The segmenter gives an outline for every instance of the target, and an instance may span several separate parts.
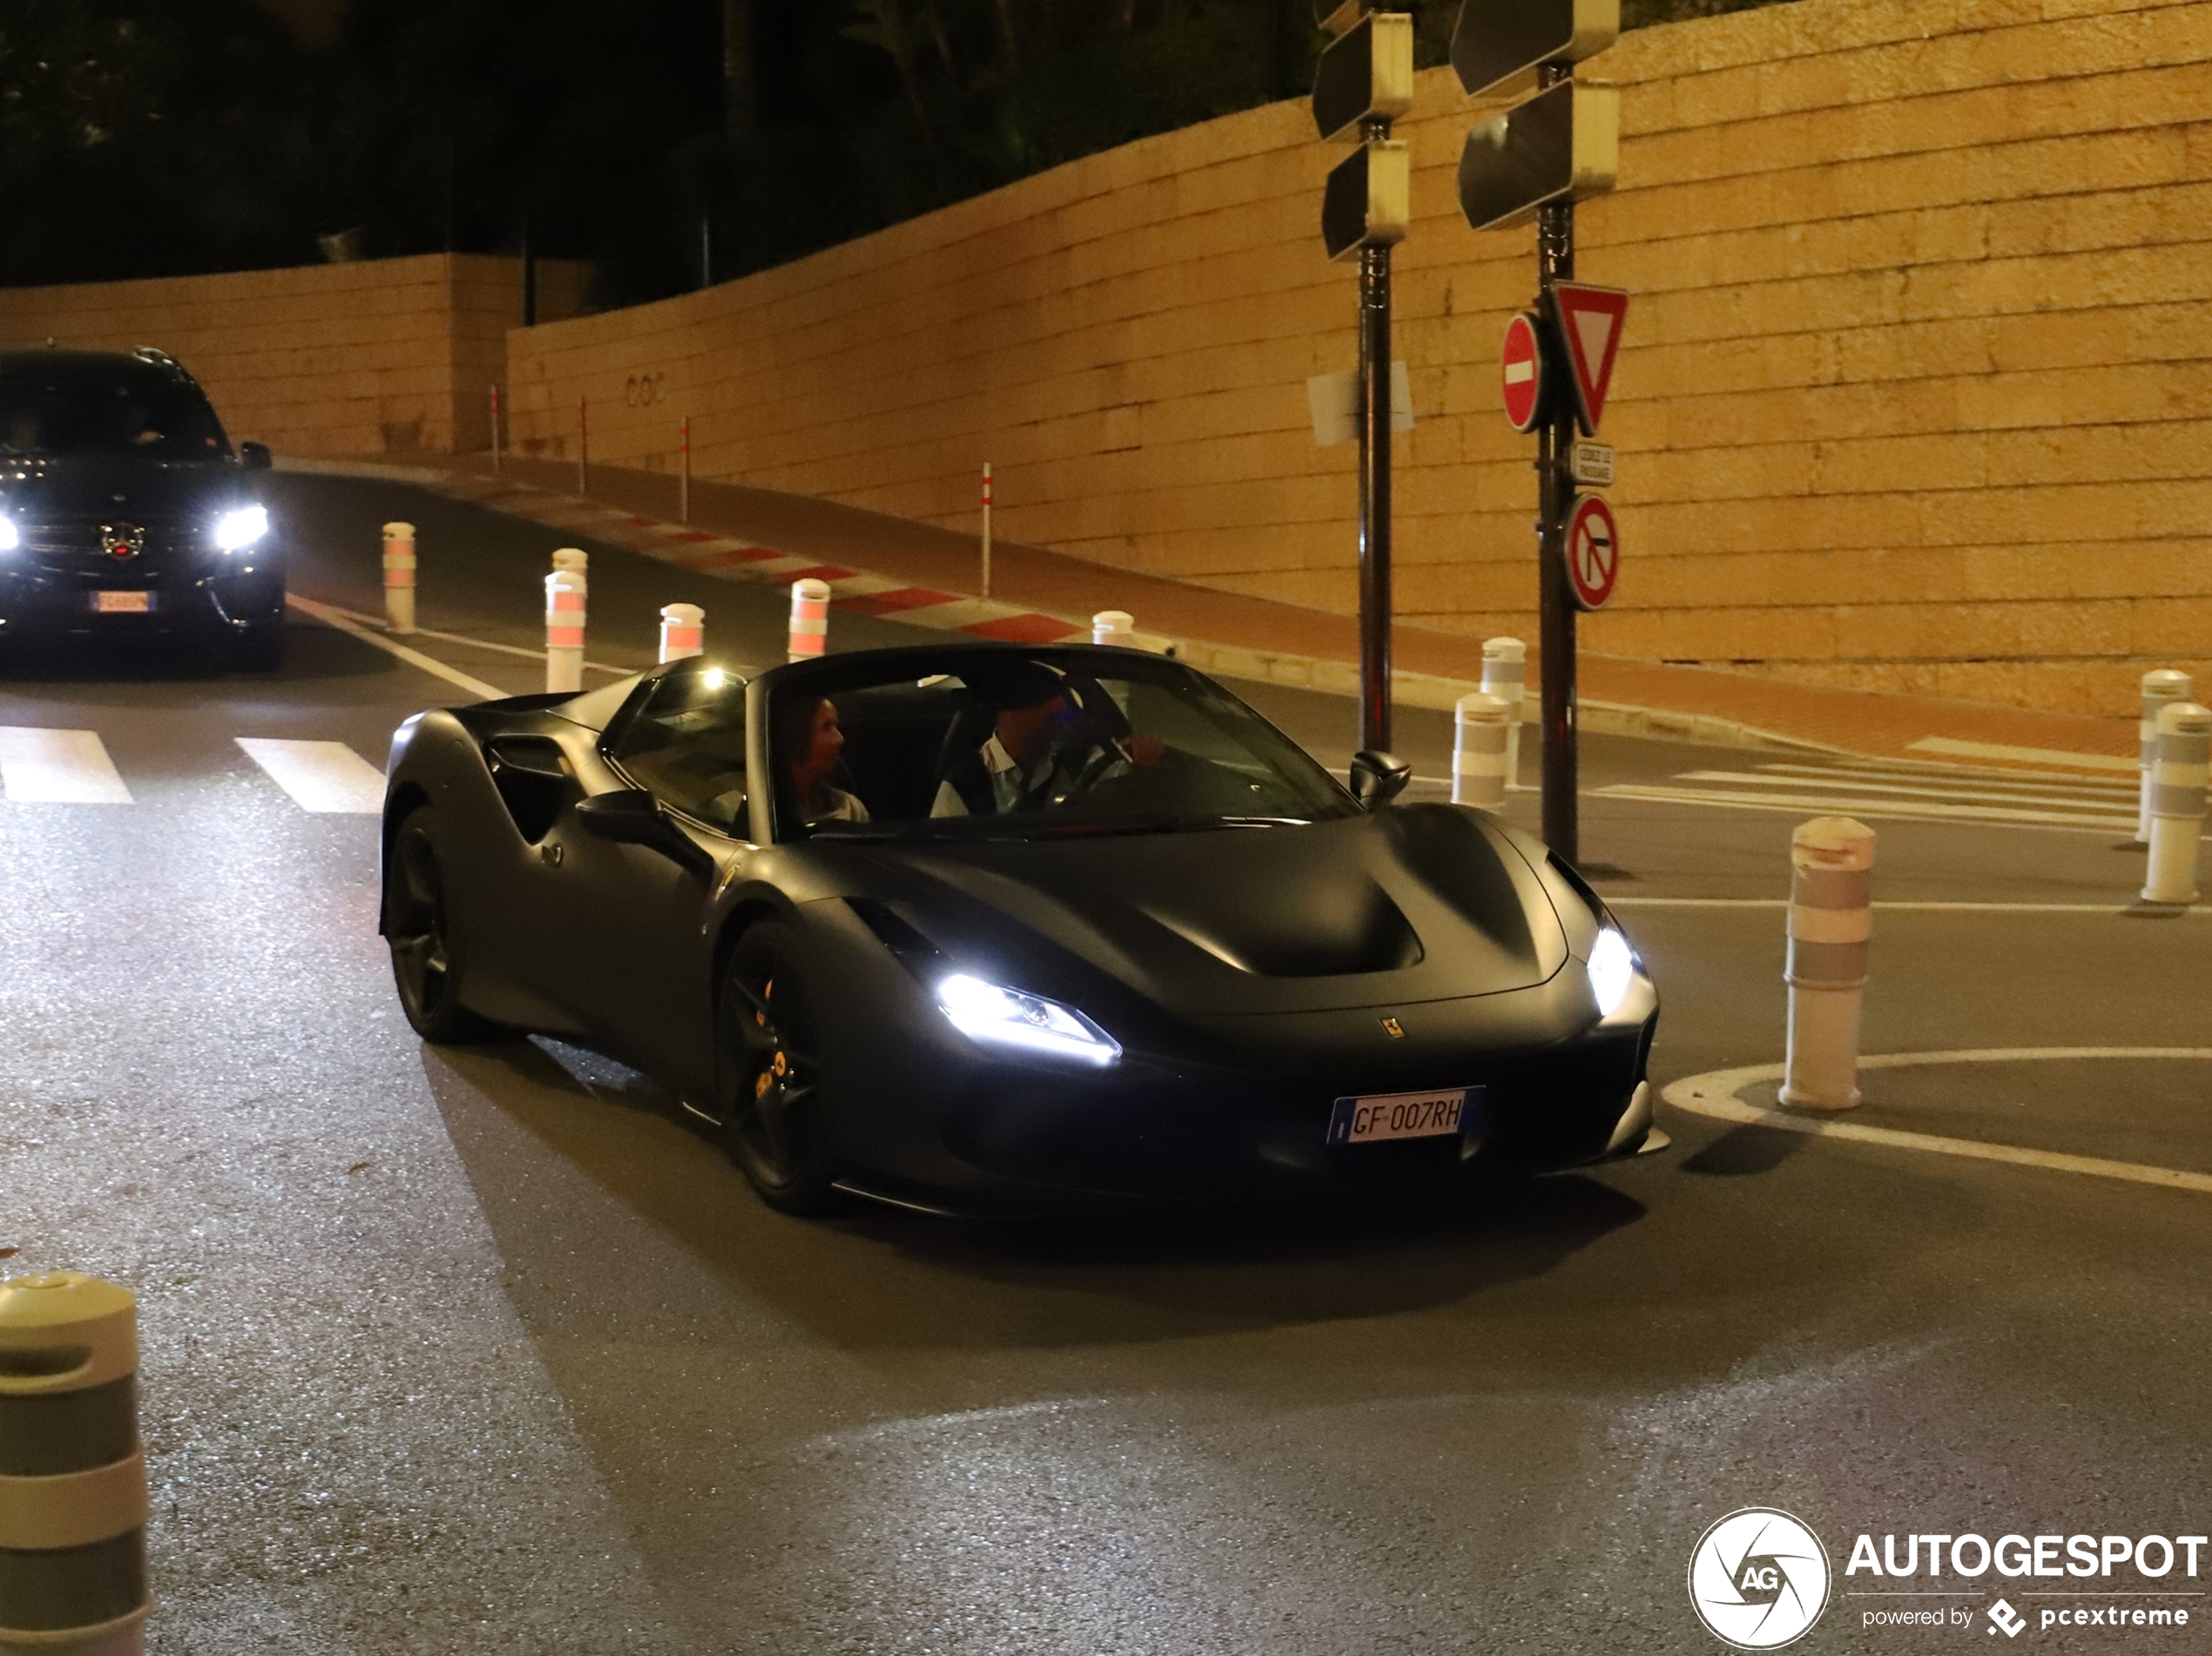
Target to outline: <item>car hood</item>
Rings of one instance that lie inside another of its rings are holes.
[[[211,461],[161,461],[120,456],[24,460],[0,457],[0,500],[10,510],[28,516],[51,514],[59,517],[165,520],[215,511],[253,497],[230,464]]]
[[[1333,822],[1093,839],[869,847],[873,860],[900,875],[897,907],[948,956],[1018,973],[1068,955],[1177,1017],[1224,1016],[1415,1003],[1512,990],[1547,981],[1568,958],[1567,938],[1544,887],[1525,859],[1476,813],[1447,805],[1413,805]]]

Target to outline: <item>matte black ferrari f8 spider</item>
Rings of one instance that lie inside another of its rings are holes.
[[[397,733],[388,776],[382,918],[407,1017],[433,1042],[536,1031],[602,1050],[662,1080],[712,1128],[767,1202],[806,1211],[841,1188],[934,1211],[1001,1212],[1447,1187],[1633,1152],[1651,1128],[1645,1066],[1658,1008],[1653,983],[1598,897],[1543,846],[1473,809],[1392,801],[1406,773],[1386,755],[1361,754],[1349,791],[1247,706],[1187,666],[1131,650],[961,644],[843,654],[747,677],[694,658],[577,697],[532,696],[418,715]]]

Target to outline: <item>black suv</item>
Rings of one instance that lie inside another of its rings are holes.
[[[238,666],[271,672],[282,665],[285,565],[272,523],[246,474],[269,467],[268,449],[251,442],[234,451],[201,388],[172,357],[148,348],[126,355],[47,348],[0,352],[0,639],[27,635],[167,635],[217,641]]]

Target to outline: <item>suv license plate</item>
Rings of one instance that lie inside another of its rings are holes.
[[[146,613],[152,610],[153,594],[146,591],[100,591],[94,594],[94,609],[99,613]]]
[[[1480,1088],[1339,1098],[1335,1100],[1325,1141],[1332,1145],[1355,1144],[1413,1138],[1459,1135],[1471,1101],[1480,1101]]]

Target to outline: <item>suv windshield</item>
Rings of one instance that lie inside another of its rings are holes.
[[[779,687],[769,712],[779,821],[789,828],[843,837],[1053,837],[1310,821],[1357,814],[1358,808],[1320,766],[1238,700],[1185,666],[1133,652],[948,652],[936,671],[920,655],[899,663],[897,679],[856,679],[851,667],[808,675]]]
[[[42,457],[132,455],[166,460],[211,459],[229,452],[213,410],[196,389],[152,373],[125,372],[108,378],[76,374],[43,377],[30,373],[0,375],[0,454]]]

